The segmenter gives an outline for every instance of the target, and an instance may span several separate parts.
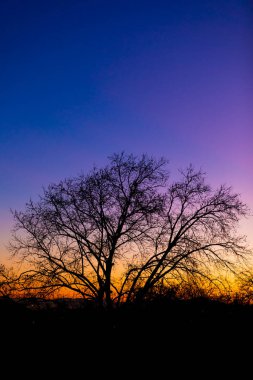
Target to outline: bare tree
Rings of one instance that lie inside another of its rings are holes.
[[[17,277],[13,269],[11,268],[6,267],[4,264],[0,264],[0,296],[4,297],[8,297],[13,296],[16,290],[16,281]]]
[[[253,296],[253,281],[252,268],[252,264],[246,268],[238,274],[237,279],[237,290],[236,294],[233,295],[235,299],[244,303],[248,303],[252,304]]]
[[[240,200],[238,194],[233,194],[230,188],[222,186],[214,192],[205,182],[203,173],[194,171],[192,167],[181,173],[182,179],[172,184],[168,183],[167,161],[163,159],[157,160],[144,156],[137,158],[131,155],[115,154],[110,159],[110,164],[103,169],[95,169],[88,175],[62,181],[58,184],[49,186],[37,202],[29,201],[24,212],[14,212],[15,224],[13,239],[11,247],[15,256],[30,264],[31,268],[19,277],[25,288],[49,292],[63,288],[69,289],[88,299],[94,299],[101,305],[106,304],[109,308],[114,300],[118,302],[144,299],[149,292],[161,283],[177,278],[185,278],[187,274],[202,276],[211,280],[210,268],[223,266],[233,269],[233,258],[244,257],[245,253],[241,238],[236,236],[235,228],[240,217],[246,215],[248,209]]]

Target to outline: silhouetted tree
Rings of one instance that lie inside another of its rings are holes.
[[[16,287],[16,279],[17,277],[14,272],[12,268],[7,268],[4,264],[0,264],[0,296],[8,297],[12,295],[15,291]]]
[[[248,267],[238,274],[237,279],[237,284],[236,282],[237,288],[237,292],[235,295],[235,299],[241,302],[248,303],[252,304],[253,298],[253,276],[252,265],[249,265]]]
[[[29,201],[24,212],[14,212],[15,224],[13,240],[11,246],[15,255],[32,266],[19,277],[23,287],[47,292],[62,288],[70,289],[84,297],[96,300],[101,305],[111,306],[113,301],[142,300],[159,283],[168,281],[172,278],[185,278],[185,274],[200,275],[210,280],[209,266],[225,266],[231,268],[235,257],[243,257],[245,252],[241,240],[235,233],[235,227],[240,217],[245,215],[247,211],[246,207],[240,200],[238,194],[233,194],[230,188],[222,186],[214,192],[205,182],[203,173],[194,171],[192,167],[181,173],[182,179],[172,184],[168,183],[167,161],[163,159],[157,160],[144,156],[137,158],[131,155],[115,154],[110,159],[110,164],[103,169],[94,169],[89,175],[65,180],[57,184],[50,185],[37,202]]]

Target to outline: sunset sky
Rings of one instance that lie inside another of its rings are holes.
[[[10,209],[22,209],[31,196],[34,200],[47,184],[88,171],[95,163],[98,167],[104,164],[108,155],[122,151],[137,154],[147,153],[156,157],[164,156],[169,159],[172,174],[191,163],[197,168],[202,168],[207,174],[208,181],[214,186],[224,183],[232,185],[235,191],[241,193],[243,199],[253,211],[253,74],[252,70],[253,52],[253,6],[251,1],[243,0],[154,1],[122,0],[1,0],[0,5],[0,170],[1,177],[0,198],[0,263],[8,256],[6,248],[12,224]],[[253,245],[253,217],[242,223],[241,231],[248,235],[249,242]]]

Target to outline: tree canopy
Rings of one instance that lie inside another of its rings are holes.
[[[111,156],[108,165],[101,169],[94,168],[89,174],[63,180],[59,183],[48,186],[37,202],[31,200],[27,203],[24,211],[13,211],[15,224],[11,246],[14,255],[31,266],[20,275],[20,284],[25,289],[32,289],[47,294],[63,288],[68,289],[87,299],[93,299],[100,305],[111,307],[113,303],[117,303],[143,299],[158,286],[188,279],[205,278],[208,282],[213,280],[212,271],[222,267],[232,270],[234,260],[244,258],[246,252],[242,238],[235,233],[239,219],[247,214],[247,207],[230,187],[223,185],[214,190],[206,182],[204,173],[197,171],[191,166],[180,172],[180,178],[171,182],[168,170],[168,162],[162,158],[157,160],[146,155],[139,157],[122,153]]]

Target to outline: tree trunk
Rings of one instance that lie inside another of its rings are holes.
[[[112,263],[110,259],[107,260],[106,271],[105,288],[105,305],[106,309],[112,309],[111,289],[111,277]]]

